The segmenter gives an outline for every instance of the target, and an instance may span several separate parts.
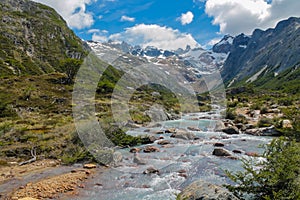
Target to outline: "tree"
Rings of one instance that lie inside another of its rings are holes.
[[[246,193],[254,199],[279,200],[281,199],[300,200],[300,148],[299,143],[293,140],[291,141],[281,137],[282,138],[275,139],[267,146],[263,156],[264,160],[259,162],[252,160],[243,160],[245,172],[238,172],[234,174],[230,172],[226,171],[227,175],[238,185],[225,185],[229,190],[242,199],[244,198]]]
[[[60,63],[60,67],[63,72],[67,75],[67,78],[66,83],[71,84],[69,83],[73,83],[73,80],[83,61],[81,60],[69,58],[66,59],[61,61]]]

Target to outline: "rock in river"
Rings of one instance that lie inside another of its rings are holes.
[[[177,199],[180,200],[229,200],[238,200],[238,198],[231,193],[226,189],[220,186],[213,184],[201,180],[193,183],[184,189],[179,195]]]
[[[226,150],[222,148],[215,148],[212,154],[216,156],[231,156],[230,152],[229,152]]]
[[[190,140],[194,140],[196,138],[195,134],[192,133],[184,130],[178,130],[178,131],[170,136],[171,137],[177,138],[179,139]]]
[[[223,132],[231,135],[234,134],[239,134],[239,129],[238,128],[234,126],[232,126],[222,129]]]
[[[143,173],[144,174],[159,174],[159,170],[154,168],[155,167],[150,167],[146,169]]]
[[[146,146],[144,150],[143,150],[145,153],[158,152],[161,150],[157,147],[155,146],[147,146],[147,148]]]

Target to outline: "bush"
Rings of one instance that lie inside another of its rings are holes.
[[[264,114],[268,113],[268,108],[266,107],[262,107],[260,110],[260,114]]]
[[[261,103],[255,103],[251,105],[250,108],[252,110],[261,110],[261,105],[262,107]]]
[[[273,125],[273,123],[272,119],[267,118],[263,118],[259,120],[257,124],[258,127],[269,127]]]
[[[254,198],[252,199],[262,199],[273,200],[286,199],[295,200],[300,199],[300,148],[299,144],[294,141],[289,141],[284,138],[279,138],[272,141],[271,144],[267,145],[263,157],[265,159],[259,162],[252,160],[243,160],[245,171],[233,174],[227,171],[226,172],[231,179],[238,184],[237,186],[227,185],[225,186],[237,196],[243,199],[247,193]]]
[[[227,109],[225,118],[227,119],[234,120],[237,116],[236,111],[235,113],[234,109]]]
[[[69,58],[66,59],[61,61],[60,64],[60,68],[67,76],[66,84],[67,83],[73,83],[73,80],[83,61],[81,60]]]

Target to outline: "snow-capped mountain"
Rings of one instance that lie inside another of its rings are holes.
[[[193,71],[199,76],[211,73],[221,69],[227,57],[227,53],[210,50],[206,50],[200,47],[192,49],[188,44],[185,50],[179,49],[175,51],[159,49],[152,46],[148,46],[145,48],[138,46],[132,46],[124,42],[119,42],[109,41],[105,43],[101,43],[90,41],[88,43],[93,50],[97,52],[102,51],[112,50],[112,49],[120,51],[120,54],[126,54],[146,59],[150,62],[159,64],[163,64],[167,62],[182,62],[184,66],[189,70]],[[231,38],[231,36],[227,36]]]
[[[157,67],[166,74],[172,74],[178,77],[183,76],[185,80],[183,82],[191,84],[195,86],[199,92],[204,90],[206,83],[203,82],[202,76],[206,76],[220,70],[222,67],[228,55],[224,53],[218,53],[198,47],[193,49],[189,46],[184,49],[179,49],[175,51],[159,49],[155,47],[151,46],[144,48],[137,46],[132,46],[124,42],[118,42],[110,41],[103,43],[88,41],[87,43],[102,60],[111,63],[113,62],[113,66],[124,71],[143,65],[151,64]]]

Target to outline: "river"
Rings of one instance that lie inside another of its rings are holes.
[[[243,134],[233,135],[213,131],[212,125],[218,117],[213,111],[209,113],[187,114],[179,120],[168,121],[161,123],[162,127],[152,128],[139,128],[126,133],[134,136],[138,135],[151,134],[162,138],[153,144],[138,146],[142,149],[148,146],[154,146],[159,148],[159,152],[146,153],[142,151],[138,154],[139,158],[145,162],[145,165],[139,165],[133,162],[134,154],[129,152],[131,148],[120,149],[119,151],[123,157],[122,162],[117,166],[95,175],[94,178],[87,182],[84,189],[80,189],[79,195],[69,199],[88,200],[171,200],[175,200],[178,193],[185,187],[194,181],[201,179],[212,183],[221,185],[225,183],[231,183],[229,179],[225,176],[224,170],[237,171],[242,170],[240,158],[251,158],[246,155],[247,152],[255,152],[261,154],[264,149],[260,146],[267,143],[272,139],[269,137],[262,137]],[[198,139],[186,140],[170,137],[172,133],[156,134],[158,130],[176,128],[184,129],[194,134]],[[229,151],[236,159],[225,157],[220,157],[212,155],[216,143],[220,143],[224,144],[223,148]],[[151,166],[159,171],[159,173],[147,174],[142,173]],[[164,146],[157,144],[161,141],[167,141],[171,143]],[[190,131],[188,127],[200,128],[201,130]],[[238,150],[243,153],[238,154],[231,151]]]

